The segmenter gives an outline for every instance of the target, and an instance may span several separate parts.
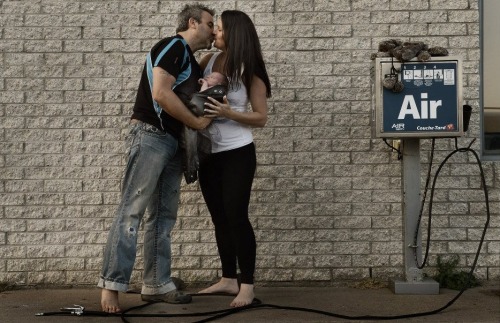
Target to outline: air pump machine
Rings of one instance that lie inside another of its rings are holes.
[[[462,87],[462,63],[458,57],[445,56],[447,57],[433,57],[428,61],[422,62],[415,59],[403,63],[392,57],[375,58],[371,69],[372,87],[372,138],[392,139],[394,143],[401,141],[402,155],[402,196],[403,214],[405,279],[390,281],[390,287],[395,294],[439,294],[439,283],[429,278],[425,278],[416,263],[416,258],[421,263],[422,253],[421,235],[418,234],[415,246],[414,234],[419,224],[420,196],[420,138],[444,138],[461,137],[464,133]],[[398,91],[388,89],[383,83],[392,77],[399,87]]]

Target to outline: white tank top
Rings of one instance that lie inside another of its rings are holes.
[[[212,153],[220,152],[235,149],[244,146],[253,142],[253,138],[250,126],[245,125],[230,119],[222,118],[215,118],[208,128],[212,142]],[[248,108],[248,98],[246,88],[241,81],[238,89],[229,89],[227,96],[228,102],[232,110],[242,112],[246,112]],[[215,60],[219,53],[219,52],[213,55],[209,61],[204,71],[204,77],[212,72],[212,68]]]

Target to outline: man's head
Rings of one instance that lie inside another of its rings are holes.
[[[185,6],[178,16],[178,25],[175,31],[185,38],[193,51],[204,48],[210,49],[214,38],[214,26],[213,17],[215,13],[214,10],[200,4],[185,5]]]

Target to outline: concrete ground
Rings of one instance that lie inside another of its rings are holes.
[[[487,322],[496,323],[500,322],[500,282],[487,282],[482,286],[467,290],[450,306],[435,314],[407,318],[398,318],[396,316],[435,311],[445,306],[458,294],[457,290],[441,289],[438,295],[408,295],[394,294],[389,288],[363,287],[256,287],[256,297],[269,306],[248,309],[214,321],[219,322],[373,322],[377,321],[406,322]],[[100,315],[100,290],[96,288],[68,288],[64,289],[29,289],[5,291],[0,293],[0,323],[43,323],[102,322],[106,323],[123,322],[119,316],[95,316],[89,315],[77,316],[35,316],[36,313],[60,312],[60,307],[71,307],[75,304],[82,305],[89,314],[95,311]],[[174,305],[162,303],[153,304],[145,308],[129,312],[131,314],[154,314],[169,315],[182,314],[191,316],[165,318],[127,317],[125,322],[201,322],[210,315],[193,316],[194,313],[207,312],[229,309],[230,296],[195,296],[192,303],[183,305]],[[137,293],[120,294],[121,306],[125,309],[144,304]],[[297,307],[326,312],[318,313],[298,310]],[[188,289],[186,293],[194,293],[197,291]],[[276,306],[296,308],[274,308]]]

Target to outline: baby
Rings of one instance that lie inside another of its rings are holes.
[[[198,80],[200,81],[198,81],[201,85],[201,87],[200,92],[201,92],[213,86],[218,85],[222,85],[227,86],[228,82],[228,81],[227,77],[223,74],[218,72],[213,72],[202,78]]]
[[[183,150],[183,170],[185,179],[188,184],[195,182],[198,177],[199,161],[211,153],[211,142],[210,135],[206,129],[197,131],[184,125],[181,136],[180,145]],[[227,77],[221,73],[217,72],[213,72],[198,81],[201,86],[200,92],[194,93],[186,104],[190,111],[197,116],[204,116],[205,103],[210,101],[206,97],[211,97],[221,102],[227,93],[228,81]]]

